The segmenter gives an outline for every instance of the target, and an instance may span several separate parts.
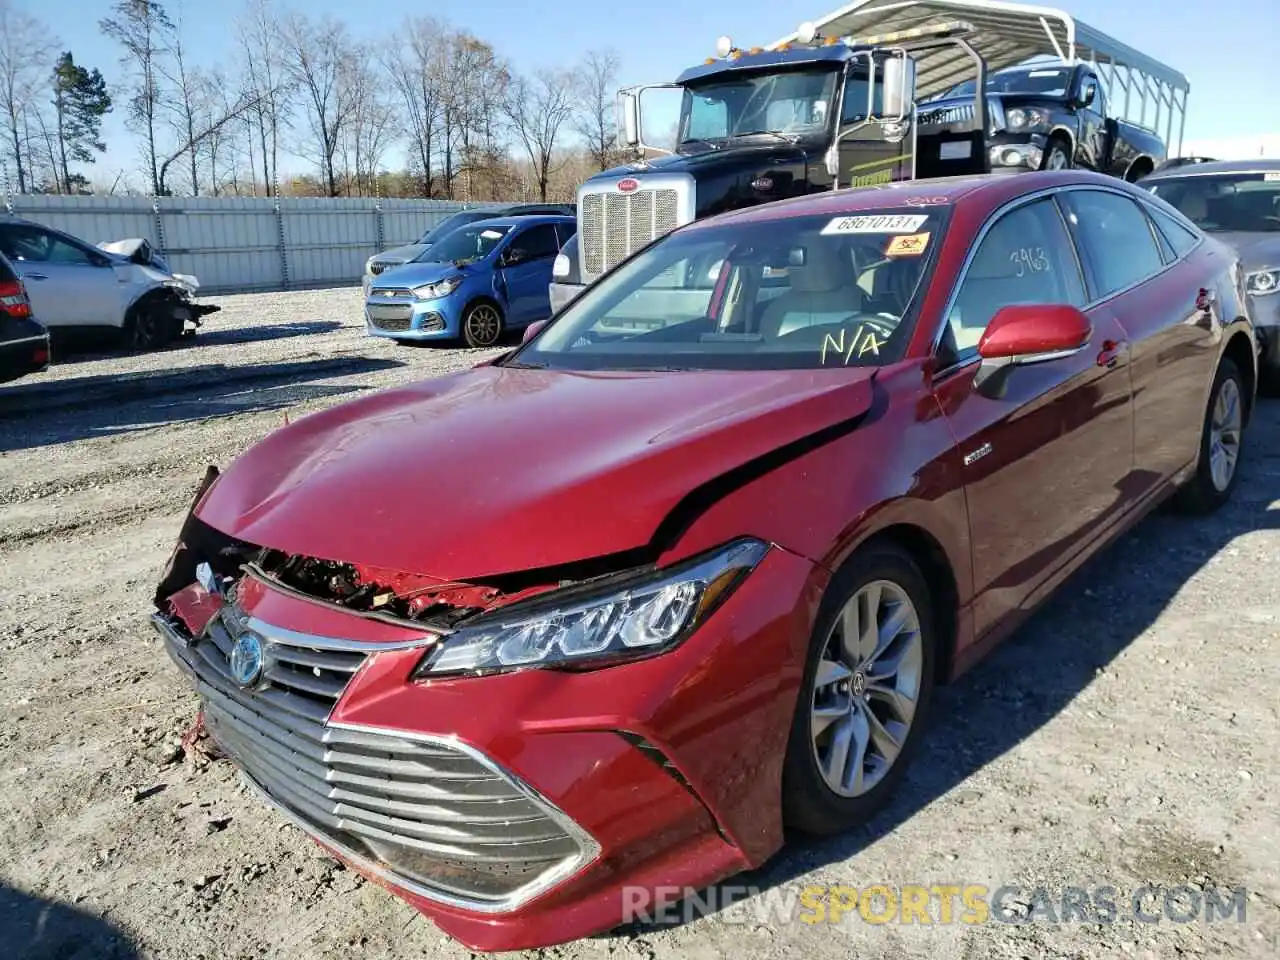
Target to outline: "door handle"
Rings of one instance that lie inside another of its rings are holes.
[[[1108,339],[1103,341],[1100,352],[1097,357],[1097,365],[1109,368],[1115,368],[1127,352],[1128,346],[1127,342]]]
[[[26,273],[22,275],[24,279],[29,280],[41,281],[49,279],[47,275],[39,273]]]

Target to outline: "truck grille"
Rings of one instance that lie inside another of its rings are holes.
[[[692,180],[687,184],[674,184],[622,193],[612,183],[593,192],[582,191],[579,202],[579,245],[583,278],[589,282],[613,267],[637,250],[692,218],[691,202]]]
[[[176,621],[158,614],[152,617],[170,655],[192,681],[201,699],[207,729],[258,790],[321,840],[424,897],[487,911],[509,909],[588,860],[591,842],[568,832],[563,815],[471,750],[446,737],[430,738],[328,724],[329,712],[369,655],[356,644],[285,632],[249,619],[233,605],[226,607],[199,638],[190,640]],[[249,690],[232,680],[229,657],[235,638],[247,629],[262,641],[267,665],[261,681]]]
[[[975,112],[973,102],[932,109],[925,107],[920,109],[917,115],[917,122],[920,130],[941,128],[957,125],[971,126],[974,121]]]

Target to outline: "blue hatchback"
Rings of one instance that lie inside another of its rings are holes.
[[[489,219],[462,225],[427,250],[422,261],[414,261],[381,273],[371,284],[364,309],[369,334],[403,341],[464,339],[470,347],[488,347],[497,343],[504,330],[521,328],[550,316],[549,288],[553,263],[562,244],[577,230],[574,218],[548,215]]]

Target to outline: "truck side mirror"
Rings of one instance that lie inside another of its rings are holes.
[[[641,127],[639,94],[631,90],[620,90],[617,95],[616,101],[617,127],[617,143],[620,149],[628,149],[638,147],[641,141]]]
[[[1086,107],[1091,106],[1096,98],[1097,84],[1095,80],[1090,78],[1085,80],[1081,87],[1080,100],[1081,106]]]
[[[910,115],[915,96],[916,74],[916,63],[903,52],[899,54],[892,54],[883,61],[881,87],[881,110],[871,118],[878,121],[900,121]]]

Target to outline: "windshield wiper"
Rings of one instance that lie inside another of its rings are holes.
[[[717,150],[721,149],[721,145],[709,140],[702,138],[686,138],[680,141],[681,146],[689,144],[704,144],[713,150]]]
[[[736,132],[730,136],[734,138],[759,135],[769,135],[788,143],[793,144],[797,143],[799,138],[795,135],[789,135],[770,130],[759,130],[755,131]]]

